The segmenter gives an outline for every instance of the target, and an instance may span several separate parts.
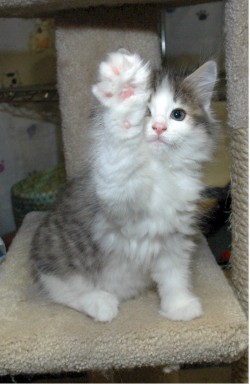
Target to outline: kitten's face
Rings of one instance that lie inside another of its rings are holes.
[[[176,148],[181,146],[183,142],[189,138],[195,138],[195,135],[202,135],[206,134],[204,111],[202,109],[197,100],[191,97],[185,101],[185,98],[181,91],[178,95],[175,91],[173,87],[169,82],[167,78],[165,78],[160,86],[152,96],[149,105],[149,114],[146,127],[146,136],[148,141],[152,143],[152,147],[157,150],[171,147]]]
[[[210,106],[212,91],[216,78],[216,68],[214,62],[209,62],[203,66],[188,77],[181,81],[167,78],[168,76],[164,77],[160,84],[152,95],[148,106],[149,108],[146,126],[146,138],[151,144],[153,149],[163,151],[172,148],[178,148],[199,138],[205,143],[207,138],[210,134],[210,124],[213,120],[211,115]]]

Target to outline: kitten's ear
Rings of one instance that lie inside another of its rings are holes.
[[[217,79],[217,66],[216,62],[212,61],[208,61],[198,68],[197,70],[187,77],[186,77],[184,81],[189,83],[195,90],[205,109],[209,109],[213,92],[214,87]]]

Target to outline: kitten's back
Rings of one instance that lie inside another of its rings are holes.
[[[99,262],[97,259],[97,246],[93,240],[92,231],[92,223],[98,208],[98,202],[95,193],[90,170],[85,166],[82,175],[72,180],[68,185],[66,189],[53,208],[46,216],[36,232],[32,242],[31,259],[35,269],[42,273],[54,273],[61,276],[76,272],[85,273],[98,269]]]

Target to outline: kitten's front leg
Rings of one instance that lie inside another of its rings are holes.
[[[192,293],[191,288],[191,276],[190,265],[191,249],[193,248],[193,244],[191,240],[183,238],[177,235],[172,238],[166,248],[166,253],[159,257],[155,263],[152,273],[152,276],[158,285],[159,294],[161,299],[161,309],[160,314],[171,320],[187,321],[201,316],[203,312],[201,303],[199,298]]]
[[[103,106],[113,112],[113,114],[123,126],[123,127],[128,129],[133,126],[141,124],[142,120],[145,116],[145,112],[147,107],[147,103],[150,95],[149,88],[149,82],[150,72],[148,64],[144,64],[143,62],[137,54],[131,54],[123,49],[109,54],[107,60],[101,63],[99,67],[99,82],[91,88],[93,93]]]

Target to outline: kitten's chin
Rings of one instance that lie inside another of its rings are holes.
[[[166,152],[171,145],[165,138],[161,137],[157,138],[159,137],[153,136],[149,136],[147,139],[148,142],[152,150],[156,153],[162,154],[162,153]]]

